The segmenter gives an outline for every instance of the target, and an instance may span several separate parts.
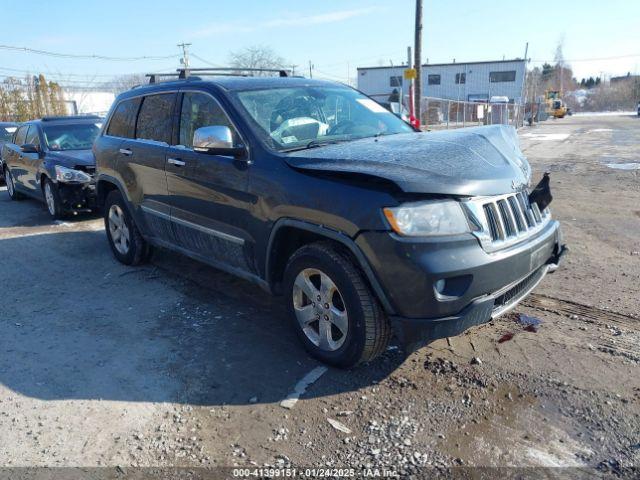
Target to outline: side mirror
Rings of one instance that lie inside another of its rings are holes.
[[[225,126],[208,126],[199,128],[194,132],[193,141],[193,150],[216,155],[239,157],[245,156],[246,150],[244,146],[235,146],[233,142],[233,136],[229,127]]]
[[[22,152],[25,153],[39,153],[40,149],[37,145],[33,144],[25,144],[20,147]]]

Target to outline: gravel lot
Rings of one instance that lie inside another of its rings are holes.
[[[281,466],[386,467],[399,475],[444,472],[457,466],[572,467],[599,470],[600,474],[631,476],[640,463],[640,193],[639,170],[632,165],[640,159],[640,119],[629,116],[581,116],[552,121],[521,131],[521,145],[532,163],[536,181],[544,170],[552,171],[553,215],[561,221],[570,253],[560,270],[543,281],[534,294],[511,314],[454,338],[438,341],[406,358],[393,346],[380,360],[352,371],[326,370],[290,410],[280,405],[301,378],[320,365],[305,354],[287,323],[284,307],[255,286],[169,252],[160,251],[150,265],[134,269],[116,263],[108,249],[100,218],[80,217],[67,222],[51,223],[43,205],[34,201],[10,202],[7,194],[0,191],[0,270],[3,296],[0,311],[0,467],[33,466],[108,466],[119,471],[139,466]],[[542,322],[532,327],[517,322],[521,314]]]

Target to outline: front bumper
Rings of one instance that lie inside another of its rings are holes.
[[[563,244],[557,254],[550,258],[546,264],[542,266],[520,281],[496,293],[475,300],[457,315],[440,318],[417,319],[394,316],[389,317],[394,329],[404,347],[405,351],[409,353],[434,340],[458,335],[471,327],[485,323],[500,316],[512,309],[522,300],[540,283],[547,273],[552,273],[558,268],[561,257],[566,253],[567,249]]]
[[[514,306],[536,287],[546,274],[556,269],[565,250],[558,221],[551,221],[539,233],[520,244],[494,253],[486,253],[473,236],[444,239],[430,239],[420,242],[381,232],[369,232],[360,235],[356,241],[370,261],[371,265],[392,309],[389,315],[396,332],[408,352],[431,340],[457,335],[472,326],[483,323],[504,313]],[[445,279],[448,286],[440,293],[435,286],[439,279]]]
[[[57,182],[58,193],[63,205],[64,210],[70,212],[88,212],[96,208],[96,189],[95,184],[76,184]]]

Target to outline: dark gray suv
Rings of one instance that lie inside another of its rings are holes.
[[[97,168],[97,202],[104,207],[107,237],[116,259],[131,266],[148,260],[155,246],[166,247],[240,276],[285,299],[294,327],[308,352],[329,364],[347,367],[372,359],[385,350],[394,330],[408,351],[429,340],[450,336],[501,315],[519,302],[557,265],[564,250],[558,222],[551,218],[548,176],[530,193],[530,168],[518,146],[515,130],[501,125],[435,133],[420,133],[359,91],[335,83],[298,78],[195,77],[183,70],[181,79],[135,88],[118,96],[94,145]]]

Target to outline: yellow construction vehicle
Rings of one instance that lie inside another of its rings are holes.
[[[547,113],[555,118],[563,118],[568,114],[568,110],[565,103],[561,98],[561,92],[549,90],[545,92],[545,101],[547,105]]]

